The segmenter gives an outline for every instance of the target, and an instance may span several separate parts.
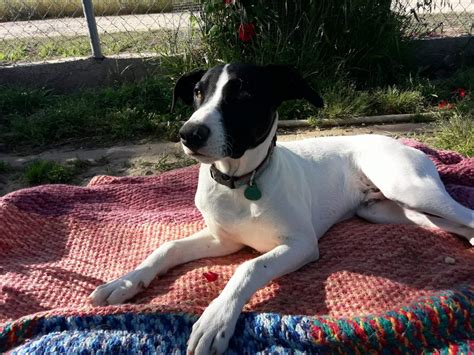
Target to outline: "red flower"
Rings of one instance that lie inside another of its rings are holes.
[[[235,4],[235,0],[224,0],[224,3],[227,5],[231,5]]]
[[[456,88],[458,89],[453,89],[452,92],[453,94],[458,96],[459,98],[463,99],[466,95],[466,90],[463,88]]]
[[[442,100],[438,105],[438,109],[452,109],[456,106],[454,104],[450,103],[449,104],[446,100]]]
[[[219,275],[213,272],[210,271],[208,272],[203,273],[203,275],[206,279],[209,282],[213,282],[217,280],[218,276]]]
[[[243,23],[245,24],[240,24],[238,31],[239,33],[239,37],[242,42],[250,42],[255,35],[255,27],[253,23]]]

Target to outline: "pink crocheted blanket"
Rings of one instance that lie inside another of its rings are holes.
[[[194,166],[151,177],[121,177],[99,176],[93,179],[87,187],[52,185],[21,190],[0,198],[0,326],[6,322],[36,312],[55,314],[107,314],[127,311],[180,311],[198,314],[217,296],[240,263],[258,254],[248,248],[230,256],[200,260],[176,267],[152,282],[149,288],[125,305],[94,308],[88,304],[87,297],[95,287],[131,270],[164,241],[182,238],[204,227],[204,223],[193,202],[196,187],[198,168]],[[375,225],[356,218],[334,226],[320,241],[321,258],[296,272],[278,279],[257,292],[245,306],[246,311],[276,312],[286,314],[325,315],[340,317],[380,313],[407,305],[420,298],[464,286],[472,286],[474,279],[474,251],[464,239],[437,229],[426,229],[411,225]],[[434,161],[450,194],[462,204],[474,209],[474,160],[452,152],[434,150],[413,141],[404,142],[422,150]],[[208,270],[218,274],[217,280],[209,283],[203,275]],[[452,264],[444,262],[447,255],[456,261]]]

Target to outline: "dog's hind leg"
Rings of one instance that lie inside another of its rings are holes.
[[[132,271],[118,278],[96,288],[89,297],[92,304],[96,306],[122,303],[144,290],[157,275],[161,275],[167,272],[167,270],[175,266],[201,258],[221,256],[230,254],[242,249],[243,245],[232,241],[224,241],[217,239],[206,228],[188,237],[164,243],[147,257],[145,260]]]
[[[359,155],[357,161],[360,168],[366,176],[383,194],[388,199],[396,202],[401,206],[408,209],[439,217],[448,221],[474,229],[474,211],[459,204],[447,193],[444,186],[434,165],[425,154],[415,149],[407,147],[393,140],[383,137],[380,142],[381,149],[366,151]]]
[[[420,212],[405,208],[390,200],[381,200],[368,205],[361,205],[356,212],[358,216],[372,223],[385,224],[414,224],[425,227],[432,228],[439,228],[449,232],[463,236],[469,241],[471,245],[474,245],[474,229],[450,221],[443,218],[424,214]]]

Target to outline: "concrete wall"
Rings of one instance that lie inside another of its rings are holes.
[[[454,37],[427,39],[414,41],[415,54],[413,60],[413,65],[422,73],[434,77],[440,78],[448,75],[455,70],[463,65],[467,65],[474,66],[474,36],[464,36],[460,37]]]
[[[59,92],[69,92],[78,90],[82,88],[91,88],[110,85],[117,81],[134,81],[142,79],[147,75],[158,70],[157,61],[151,58],[123,56],[113,56],[101,60],[97,60],[90,58],[78,58],[63,60],[59,60],[28,64],[0,67],[0,85],[17,85],[29,87],[44,87],[51,88]]]

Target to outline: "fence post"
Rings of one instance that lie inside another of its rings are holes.
[[[97,29],[93,8],[92,0],[82,0],[83,10],[87,22],[89,33],[92,52],[92,57],[95,59],[103,59],[104,57],[101,51],[100,41]]]

